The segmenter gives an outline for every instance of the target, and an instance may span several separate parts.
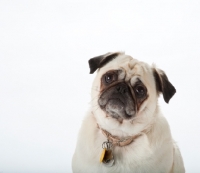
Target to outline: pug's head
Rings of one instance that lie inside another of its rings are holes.
[[[169,81],[166,75],[163,71],[150,66],[148,64],[139,61],[121,52],[115,52],[113,53],[107,53],[107,54],[92,58],[89,61],[90,73],[94,73],[98,69],[96,77],[93,83],[92,90],[92,105],[93,113],[97,119],[98,123],[108,129],[109,126],[113,126],[113,124],[123,127],[129,124],[139,123],[145,126],[152,120],[156,113],[157,105],[157,99],[160,93],[162,93],[164,99],[167,104],[176,91],[173,85]]]

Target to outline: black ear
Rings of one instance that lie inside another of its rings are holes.
[[[167,104],[169,101],[176,92],[176,91],[175,87],[171,84],[166,75],[164,72],[164,71],[157,69],[154,68],[153,70],[153,74],[155,79],[156,84],[156,88],[158,92],[162,92],[163,94],[164,99]]]
[[[114,59],[120,54],[122,53],[118,52],[115,52],[113,53],[109,53],[95,57],[92,58],[88,61],[90,69],[90,74],[94,73],[97,69],[102,67],[109,62]]]

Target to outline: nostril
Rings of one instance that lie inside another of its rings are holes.
[[[116,89],[119,93],[121,89],[120,88],[122,87],[118,86],[117,85]]]
[[[127,91],[127,89],[125,87],[123,90],[123,93],[126,93]]]
[[[121,93],[124,94],[128,91],[127,86],[125,85],[118,85],[117,87],[116,85],[116,90]]]

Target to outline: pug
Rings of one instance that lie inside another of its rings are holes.
[[[165,102],[168,103],[175,93],[176,89],[169,80],[164,71],[137,60],[122,52],[114,52],[91,58],[89,61],[90,73],[92,74],[97,71],[91,90],[91,105],[84,119],[80,130],[74,155],[72,161],[72,169],[74,173],[184,173],[185,171],[181,154],[179,149],[172,137],[169,125],[162,113],[158,104],[158,98],[161,93]]]

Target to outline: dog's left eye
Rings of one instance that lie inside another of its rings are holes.
[[[141,98],[145,96],[146,94],[146,89],[141,85],[136,85],[134,88],[135,93],[137,97]]]

